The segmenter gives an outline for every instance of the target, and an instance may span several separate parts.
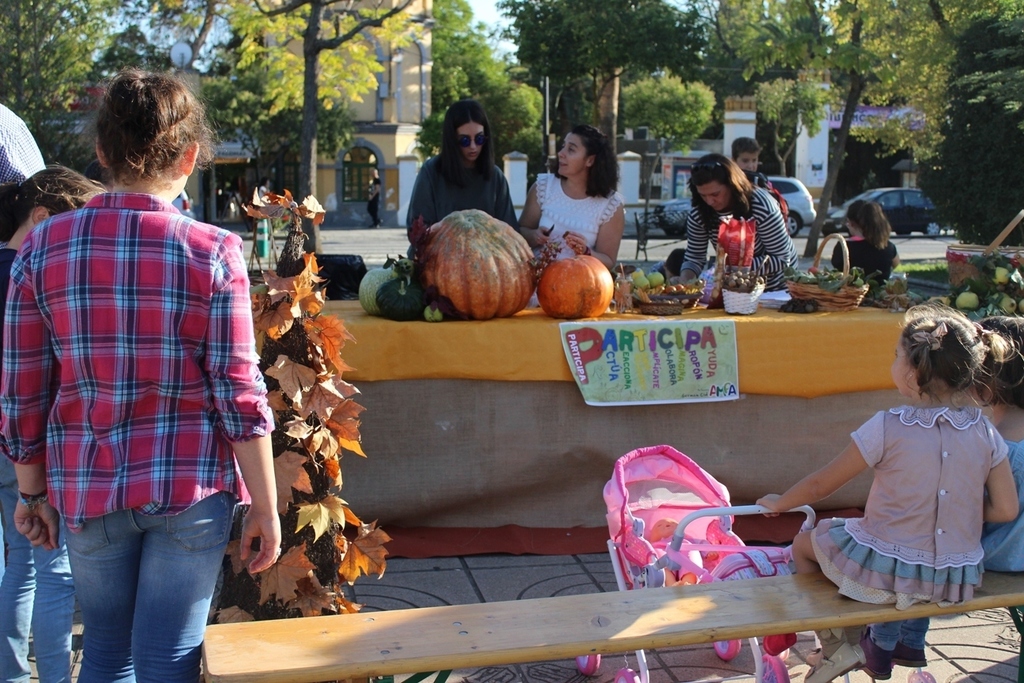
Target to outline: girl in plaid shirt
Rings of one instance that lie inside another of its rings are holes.
[[[203,632],[237,502],[251,503],[242,531],[242,559],[249,559],[253,540],[261,540],[249,571],[260,572],[276,562],[280,541],[270,439],[273,423],[255,348],[246,270],[239,236],[182,216],[171,204],[196,166],[212,160],[212,138],[202,106],[183,82],[169,75],[127,70],[115,77],[106,90],[97,119],[97,155],[113,177],[113,191],[94,198],[82,209],[52,218],[28,236],[13,265],[4,332],[3,377],[0,386],[0,449],[15,463],[22,499],[15,511],[15,525],[35,544],[53,548],[64,531],[85,630],[81,683],[148,681],[198,681]]]

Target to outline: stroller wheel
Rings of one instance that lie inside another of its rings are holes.
[[[920,669],[908,675],[908,683],[935,683],[935,678],[929,673]]]
[[[628,668],[623,668],[618,671],[614,680],[614,683],[640,683],[640,679],[637,673]]]
[[[601,658],[600,654],[591,655],[576,656],[576,665],[580,673],[586,676],[592,676],[596,674],[600,668]]]
[[[738,640],[718,641],[713,643],[714,650],[721,660],[726,661],[730,661],[738,655],[742,647],[742,641]]]
[[[790,683],[790,678],[788,670],[785,664],[779,657],[765,653],[762,657],[763,669],[763,674],[762,683]]]

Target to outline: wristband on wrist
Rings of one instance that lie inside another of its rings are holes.
[[[29,495],[19,491],[20,503],[30,510],[34,510],[44,503],[48,502],[48,492],[45,488],[42,492],[35,494]]]

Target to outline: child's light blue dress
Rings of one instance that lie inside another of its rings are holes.
[[[1013,474],[1021,507],[1017,517],[1014,521],[1000,524],[986,523],[983,528],[982,545],[984,552],[984,566],[986,570],[1010,572],[1024,571],[1024,442],[1015,442],[1007,441],[1008,449],[1008,457]]]

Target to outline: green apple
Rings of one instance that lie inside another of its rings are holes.
[[[1009,282],[1009,269],[1002,267],[997,267],[994,274],[993,279],[994,284],[1005,284]]]
[[[665,279],[663,274],[659,271],[653,271],[646,276],[649,282],[651,287],[659,287],[665,283]]]
[[[645,290],[650,288],[651,284],[648,278],[641,272],[641,276],[633,278],[633,284],[636,288]]]
[[[1008,315],[1013,314],[1017,309],[1017,303],[1015,299],[1008,295],[1004,294],[999,303],[1000,308]]]
[[[978,295],[976,293],[969,291],[965,291],[958,295],[955,301],[955,307],[960,310],[975,310],[979,307],[980,303]]]
[[[631,272],[631,277],[634,282],[640,278],[645,276],[643,271],[641,269],[637,269]]]

